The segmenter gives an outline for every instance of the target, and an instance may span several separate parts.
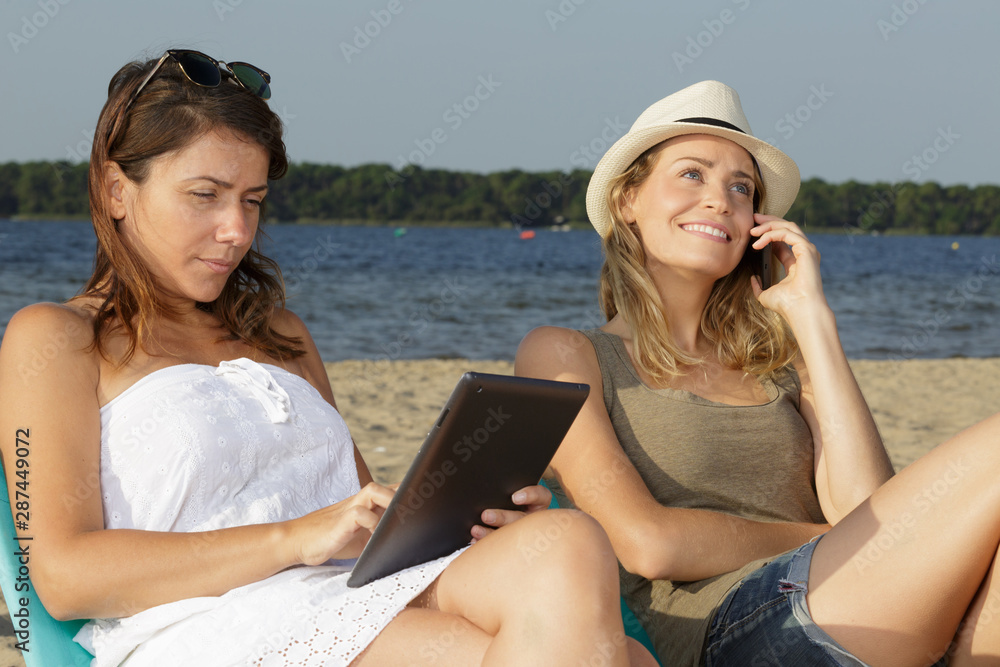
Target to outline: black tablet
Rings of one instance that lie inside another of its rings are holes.
[[[401,570],[448,554],[470,543],[472,529],[485,509],[516,509],[510,496],[522,487],[537,484],[589,393],[589,385],[469,372],[463,375],[425,440],[391,502],[354,567],[347,584],[356,588]]]

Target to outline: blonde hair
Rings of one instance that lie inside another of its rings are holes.
[[[609,232],[602,240],[604,259],[600,279],[600,305],[609,321],[620,313],[631,332],[634,361],[640,370],[660,385],[686,373],[680,367],[702,365],[703,360],[685,352],[674,341],[659,292],[646,269],[646,255],[637,231],[625,221],[624,212],[631,196],[649,177],[666,142],[662,142],[644,152],[622,173],[611,181],[607,197],[612,220]],[[778,314],[763,307],[753,293],[750,282],[754,271],[750,248],[733,272],[715,282],[701,318],[701,332],[713,345],[716,356],[723,365],[760,377],[768,376],[791,363],[799,350],[789,327]],[[766,193],[755,163],[753,211],[759,211]]]

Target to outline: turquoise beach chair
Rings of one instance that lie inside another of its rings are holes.
[[[628,606],[622,597],[620,603],[624,629],[627,636],[639,641],[656,659],[658,663],[662,665],[662,662],[658,658],[650,638],[634,614]],[[551,509],[560,508],[554,496],[549,507]],[[539,484],[548,488],[544,481]]]
[[[17,541],[13,523],[5,477],[0,482],[0,542],[6,545],[0,554],[0,586],[10,614],[15,633],[15,641],[22,642],[22,655],[27,667],[85,667],[90,665],[92,656],[72,639],[85,621],[81,620],[63,622],[55,620],[48,614],[38,598],[32,585],[25,591],[19,591],[17,581],[22,564],[16,551],[27,545],[29,560],[27,566],[30,572],[30,557],[37,548],[32,541]]]

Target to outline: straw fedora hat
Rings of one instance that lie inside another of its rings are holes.
[[[586,202],[589,219],[602,237],[606,236],[612,224],[607,198],[610,182],[627,169],[637,157],[650,148],[670,138],[690,134],[709,134],[730,140],[746,149],[756,161],[764,184],[765,196],[760,213],[783,216],[792,205],[800,186],[800,173],[794,161],[775,147],[754,137],[735,90],[717,81],[703,81],[675,93],[653,104],[642,113],[628,132],[613,145],[598,163],[588,186]]]

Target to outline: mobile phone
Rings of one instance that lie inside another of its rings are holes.
[[[772,252],[771,245],[769,244],[761,250],[751,249],[755,257],[755,271],[760,281],[762,290],[766,290],[771,287],[772,266]]]

